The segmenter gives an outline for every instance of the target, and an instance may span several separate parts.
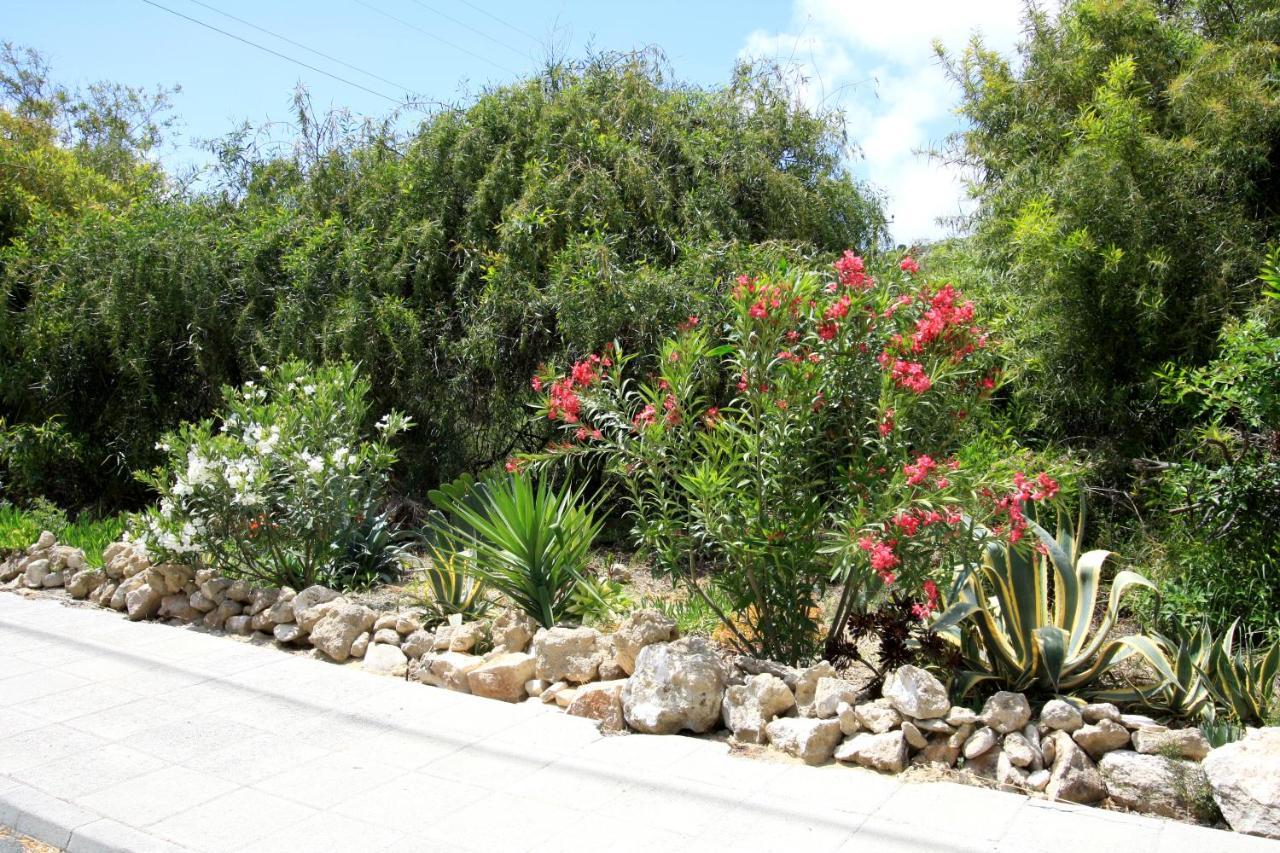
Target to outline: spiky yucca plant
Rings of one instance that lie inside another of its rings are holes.
[[[974,528],[982,546],[981,564],[960,566],[951,604],[937,619],[932,629],[957,646],[966,666],[956,674],[952,689],[961,697],[982,681],[994,681],[1004,689],[1059,694],[1087,689],[1116,664],[1136,653],[1149,658],[1160,654],[1152,639],[1141,635],[1107,640],[1125,593],[1136,588],[1156,589],[1150,581],[1134,571],[1118,571],[1111,585],[1106,610],[1095,627],[1093,620],[1102,582],[1103,567],[1113,553],[1106,550],[1079,551],[1086,517],[1083,508],[1074,531],[1068,522],[1060,522],[1056,538],[1029,518],[1027,528],[1034,533],[1040,548],[1024,543],[1015,546],[996,540],[985,530]]]

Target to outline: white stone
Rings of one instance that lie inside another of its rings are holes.
[[[694,637],[645,646],[637,656],[635,669],[623,692],[624,711],[628,725],[640,732],[654,734],[671,734],[684,729],[705,733],[720,723],[722,702],[728,675],[714,646],[705,639]]]
[[[424,656],[421,660],[421,666],[418,673],[418,679],[424,683],[463,693],[470,693],[467,674],[485,662],[482,657],[456,652],[444,652]]]
[[[532,698],[540,698],[550,685],[546,682],[540,679],[534,678],[526,682],[524,686],[526,694]]]
[[[861,724],[858,719],[854,707],[847,703],[841,703],[837,708],[837,719],[840,725],[842,733],[846,736],[850,736],[861,730]]]
[[[421,629],[411,633],[403,639],[400,647],[409,659],[418,659],[431,651],[434,646],[434,633]]]
[[[1213,797],[1227,822],[1234,831],[1280,840],[1280,755],[1280,726],[1246,730],[1244,738],[1213,750],[1201,764],[1211,786]]]
[[[136,621],[153,618],[159,611],[162,597],[158,591],[152,589],[150,584],[142,583],[126,594],[126,608],[129,620]]]
[[[996,746],[998,739],[996,732],[990,726],[985,726],[975,731],[963,744],[963,754],[968,761],[983,755]]]
[[[448,650],[455,652],[473,652],[484,639],[486,634],[486,626],[478,622],[471,622],[455,626],[449,636]]]
[[[319,585],[313,585],[299,592],[291,599],[291,608],[294,615],[294,620],[304,632],[309,632],[319,617],[308,612],[322,604],[333,601],[341,596],[337,591]],[[217,596],[209,595],[212,600]]]
[[[962,706],[952,706],[949,711],[945,719],[948,724],[957,728],[963,725],[975,725],[979,722],[979,718],[978,714],[971,710]]]
[[[1068,733],[1056,730],[1044,740],[1046,755],[1049,751],[1048,745],[1052,743],[1054,758],[1049,781],[1046,786],[1045,791],[1049,798],[1084,804],[1094,803],[1106,797],[1107,793],[1105,782],[1091,759]]]
[[[1051,777],[1051,772],[1047,769],[1041,769],[1028,774],[1026,785],[1030,790],[1039,791],[1044,791]]]
[[[798,708],[803,716],[810,714],[815,697],[818,683],[821,678],[838,678],[838,673],[830,662],[824,660],[805,669],[797,676],[793,691]]]
[[[1051,729],[1065,731],[1069,733],[1075,731],[1085,724],[1079,708],[1064,700],[1054,699],[1045,703],[1040,712],[1040,722]]]
[[[372,638],[374,643],[389,645],[393,645],[399,647],[401,640],[399,633],[392,628],[384,628],[375,630]],[[459,649],[459,651],[464,651],[467,649]]]
[[[521,652],[526,651],[532,638],[538,627],[537,623],[523,611],[508,610],[501,613],[492,626],[492,639],[495,646],[510,652]]]
[[[901,730],[909,746],[917,750],[922,750],[928,746],[928,739],[913,722],[904,720],[901,725]]]
[[[501,654],[483,663],[467,673],[467,681],[471,694],[513,703],[522,701],[526,697],[524,684],[534,677],[535,660],[532,654],[511,652]]]
[[[906,665],[888,674],[881,694],[892,701],[894,706],[903,716],[919,719],[945,718],[952,709],[945,686],[933,674],[914,666]]]
[[[563,680],[573,683],[587,683],[597,678],[600,665],[606,658],[605,640],[599,631],[588,627],[556,627],[549,629],[541,629],[534,635],[531,649],[535,659],[536,677],[549,682]]]
[[[1123,725],[1108,718],[1100,718],[1097,723],[1086,725],[1072,733],[1072,737],[1089,755],[1095,762],[1108,752],[1128,746],[1130,742],[1130,732]]]
[[[1122,716],[1117,706],[1111,703],[1091,703],[1086,705],[1080,710],[1085,723],[1096,723],[1104,719],[1120,724]]]
[[[828,762],[843,737],[837,720],[794,717],[785,717],[772,720],[765,728],[770,745],[780,750],[803,760],[806,764],[815,765]]]
[[[1030,706],[1024,694],[1005,691],[1001,691],[992,695],[985,703],[981,715],[981,721],[998,733],[1005,734],[1021,730],[1029,721],[1031,714]]]
[[[566,709],[567,714],[599,721],[602,731],[622,731],[626,729],[626,723],[622,708],[621,695],[626,679],[619,679],[588,684],[578,688],[575,696]]]
[[[1186,728],[1174,730],[1162,730],[1138,729],[1131,735],[1134,748],[1139,754],[1174,754],[1178,757],[1198,761],[1203,760],[1211,751],[1211,745],[1198,728]]]
[[[1201,766],[1193,761],[1172,759],[1157,755],[1140,754],[1127,750],[1116,750],[1104,755],[1098,765],[1112,802],[1132,810],[1176,818],[1198,818],[1196,812],[1202,801],[1209,793],[1209,783]]]
[[[370,629],[376,618],[374,611],[362,605],[352,604],[338,604],[334,599],[324,604],[310,609],[304,613],[312,613],[318,610],[325,610],[324,615],[312,626],[309,638],[312,645],[335,661],[342,662],[350,656],[351,647],[356,638]]]
[[[820,718],[834,718],[837,714],[837,708],[840,703],[856,704],[860,697],[860,692],[852,683],[840,678],[821,677],[817,680],[811,711],[812,716]]]
[[[834,756],[839,761],[850,762],[884,772],[899,773],[907,766],[908,756],[908,745],[902,732],[896,730],[877,734],[865,732],[854,735],[836,748]]]
[[[367,648],[360,667],[372,673],[397,677],[404,677],[407,671],[408,659],[397,645],[375,643]]]
[[[672,641],[679,636],[675,621],[661,611],[654,609],[643,609],[631,612],[618,627],[614,634],[614,661],[629,675],[634,672],[638,655],[643,648],[652,644]]]
[[[766,673],[749,676],[743,684],[730,686],[726,689],[722,705],[722,718],[725,726],[731,730],[738,741],[744,743],[764,744],[767,739],[765,728],[768,723],[796,707],[792,692],[781,679]]]
[[[1019,768],[1028,768],[1039,762],[1040,757],[1038,752],[1022,732],[1014,732],[1005,735],[1003,742],[1003,751],[1013,765]]]
[[[882,698],[872,702],[856,705],[854,709],[858,720],[862,727],[872,733],[879,734],[884,733],[898,726],[902,721],[901,715],[889,699]]]
[[[360,659],[364,658],[370,646],[371,638],[368,632],[361,633],[352,643],[350,650],[350,657]]]

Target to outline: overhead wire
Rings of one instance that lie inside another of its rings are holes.
[[[453,22],[490,41],[527,59],[533,60],[533,58],[522,50],[511,45],[459,19],[452,16],[421,0],[410,0],[415,4],[433,13]]]
[[[218,33],[310,70],[388,101],[399,106],[405,102],[310,64],[294,58],[273,49],[177,11],[152,0],[140,0],[144,3]]]
[[[255,24],[245,19],[225,11],[201,0],[190,0],[190,2],[238,22],[243,25],[290,44],[364,75],[382,82],[408,93],[413,90],[409,87],[347,62],[339,58],[315,49],[295,40]]]
[[[457,0],[476,11],[487,16],[515,32],[528,38],[536,43],[542,44],[541,39],[516,26],[467,0]]]
[[[518,72],[491,59],[461,46],[409,21],[392,14],[363,0],[352,0],[357,4],[427,36],[432,39],[513,75],[520,76]]]

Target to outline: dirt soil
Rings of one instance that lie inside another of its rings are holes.
[[[18,835],[14,829],[0,823],[0,853],[60,853],[60,848],[52,846],[23,835]]]

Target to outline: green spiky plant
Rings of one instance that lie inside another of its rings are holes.
[[[465,621],[475,621],[484,617],[493,604],[487,597],[484,582],[475,575],[470,553],[453,551],[437,539],[427,537],[426,547],[431,564],[422,570],[420,577],[413,587],[413,592],[429,621],[435,623],[446,622],[451,616],[461,615]]]
[[[474,554],[473,573],[546,628],[572,617],[570,606],[583,575],[591,545],[603,522],[596,517],[595,507],[582,502],[583,489],[565,486],[556,491],[546,480],[517,474],[477,482],[468,475],[429,493],[430,500],[451,519],[435,525],[434,532],[450,544],[455,553],[470,549]]]
[[[1260,649],[1246,636],[1238,650],[1235,646],[1235,635],[1239,624],[1238,620],[1231,624],[1220,642],[1213,645],[1210,656],[1209,675],[1209,688],[1219,706],[1228,717],[1241,725],[1262,726],[1269,722],[1274,711],[1274,688],[1277,675],[1280,671],[1280,641],[1273,640],[1266,649]]]
[[[1176,623],[1169,633],[1152,632],[1156,653],[1146,657],[1160,679],[1156,684],[1144,686],[1129,682],[1128,687],[1093,692],[1094,699],[1123,705],[1133,710],[1146,712],[1162,718],[1186,721],[1215,719],[1215,707],[1210,675],[1215,644],[1211,631],[1206,623],[1192,629]]]
[[[996,539],[980,527],[973,528],[982,548],[981,563],[961,566],[951,596],[953,603],[937,619],[932,629],[957,646],[966,667],[954,676],[953,692],[962,697],[982,682],[993,682],[1003,689],[1058,694],[1087,690],[1121,661],[1136,653],[1148,658],[1160,654],[1152,639],[1141,635],[1107,640],[1126,592],[1138,588],[1156,589],[1150,581],[1134,571],[1118,571],[1111,585],[1105,613],[1095,626],[1094,613],[1101,589],[1103,569],[1113,552],[1102,550],[1080,551],[1086,517],[1083,505],[1074,531],[1068,521],[1060,521],[1056,537],[1028,518],[1027,526],[1041,545],[1040,550],[1025,542],[1014,546]]]

